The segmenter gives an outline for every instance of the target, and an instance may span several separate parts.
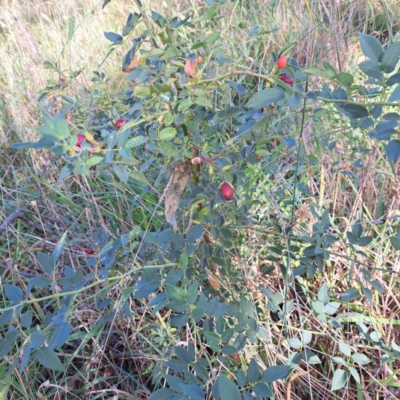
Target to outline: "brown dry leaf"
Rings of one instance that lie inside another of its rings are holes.
[[[209,282],[211,286],[214,290],[218,291],[220,287],[220,285],[217,279],[216,278],[211,272],[208,268],[205,268],[205,272],[207,273],[207,277]]]
[[[189,164],[186,160],[176,166],[164,191],[163,196],[165,199],[165,213],[167,222],[171,224],[175,232],[178,229],[175,214],[178,207],[179,202],[184,190],[190,182],[191,176],[191,169]]]
[[[184,70],[186,74],[193,76],[196,74],[196,64],[195,62],[191,60],[187,60],[185,64]]]
[[[309,211],[308,204],[304,202],[301,206],[297,211],[296,213],[300,223],[303,223],[306,219],[310,217],[310,213]]]
[[[122,72],[129,73],[135,69],[136,69],[139,64],[139,61],[137,55],[135,54],[130,63],[127,67],[122,70],[124,71]]]

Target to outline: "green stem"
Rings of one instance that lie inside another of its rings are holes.
[[[218,82],[222,80],[231,76],[239,75],[246,76],[251,76],[270,81],[271,79],[269,76],[257,73],[244,71],[238,71],[236,70],[211,78],[200,80],[196,82],[190,82],[183,86],[187,88],[194,85],[201,85],[209,83]],[[400,107],[400,102],[399,104],[387,102],[368,102],[370,103],[338,99],[331,99],[318,96],[317,95],[317,99],[326,103],[339,103],[357,105],[361,105],[367,107],[373,107],[377,105],[385,106]]]
[[[135,0],[135,2],[143,18],[144,23],[145,23],[150,35],[153,42],[153,45],[157,48],[159,47],[157,43],[156,37],[153,31],[153,29],[144,10],[143,5],[142,5],[140,0]]]

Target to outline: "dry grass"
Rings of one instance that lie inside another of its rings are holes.
[[[37,101],[38,93],[49,84],[56,83],[62,76],[70,81],[65,94],[80,98],[86,95],[85,90],[91,87],[92,71],[100,68],[109,78],[110,89],[117,86],[122,78],[121,65],[125,49],[119,49],[103,64],[108,44],[102,32],[120,30],[128,13],[136,9],[134,3],[113,1],[102,11],[101,7],[102,1],[89,0],[85,1],[73,0],[61,5],[56,1],[31,0],[24,2],[5,0],[0,12],[0,35],[2,39],[0,46],[0,91],[2,95],[0,133],[3,138],[15,130],[20,140],[29,137],[29,127],[36,125],[40,110],[45,105]],[[233,13],[221,21],[222,29],[231,40],[232,52],[242,56],[244,65],[255,60],[261,64],[267,60],[271,51],[278,51],[288,45],[295,44],[292,54],[302,64],[314,64],[322,60],[329,60],[332,65],[343,68],[358,58],[355,38],[358,31],[375,31],[381,28],[376,26],[377,15],[384,16],[385,12],[379,1],[311,1],[299,0],[292,2],[285,0],[272,5],[268,2],[233,2]],[[188,13],[202,13],[202,1],[178,2],[170,1],[145,4],[146,9],[153,9],[166,15],[175,14],[182,16]],[[242,32],[256,25],[268,30],[279,28],[272,36],[266,35],[249,40]],[[399,26],[398,18],[400,5],[387,3],[393,27],[398,30]],[[49,61],[57,65],[58,72],[45,69],[44,61]],[[77,71],[83,71],[77,78],[69,79]],[[239,22],[245,22],[246,28],[239,28]],[[69,34],[69,26],[73,19],[73,30]],[[386,18],[381,18],[382,25]]]

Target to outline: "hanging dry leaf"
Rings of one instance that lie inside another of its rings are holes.
[[[179,202],[184,190],[190,182],[191,176],[191,169],[189,164],[186,160],[176,166],[164,191],[163,196],[165,199],[165,213],[167,222],[171,224],[175,232],[178,229],[175,214],[178,207]]]
[[[132,72],[132,71],[138,67],[139,63],[139,61],[137,55],[135,54],[134,56],[127,67],[123,69],[123,72],[128,73]]]
[[[209,282],[211,286],[214,290],[218,291],[220,287],[220,285],[218,281],[214,275],[211,272],[208,268],[205,268],[205,272],[207,273],[207,277]]]
[[[193,76],[196,74],[196,64],[195,62],[191,60],[187,60],[185,64],[184,70],[186,74]]]

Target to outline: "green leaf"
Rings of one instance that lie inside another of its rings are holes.
[[[50,275],[52,275],[54,270],[55,270],[56,265],[52,257],[44,253],[39,252],[37,255],[38,260],[44,272]]]
[[[170,322],[171,326],[176,327],[182,327],[186,325],[188,323],[189,319],[188,315],[184,314],[179,314],[181,315],[176,315],[173,317],[172,317]]]
[[[311,67],[304,70],[303,71],[305,74],[318,76],[323,77],[329,79],[333,79],[336,77],[336,73],[333,71],[329,69],[330,70],[327,70],[315,67]]]
[[[354,78],[352,74],[344,72],[340,72],[337,76],[337,78],[339,82],[341,85],[348,84],[353,84],[354,80]]]
[[[244,95],[247,94],[248,90],[245,87],[238,83],[233,81],[229,81],[229,86],[234,90],[240,95]]]
[[[360,381],[360,377],[358,371],[353,367],[348,367],[349,370],[352,376],[357,383],[358,383],[362,382]]]
[[[120,35],[116,33],[112,32],[104,32],[104,36],[115,45],[119,44],[123,42],[123,37]]]
[[[370,282],[372,287],[380,293],[383,293],[384,291],[382,284],[378,281],[372,281]]]
[[[259,398],[270,398],[274,396],[274,395],[270,388],[267,384],[263,382],[258,382],[253,388],[254,391],[257,396],[259,396]]]
[[[18,149],[27,147],[30,148],[34,142],[19,142],[11,144],[10,148],[13,149]]]
[[[400,141],[396,139],[392,139],[394,140],[389,141],[387,145],[386,146],[386,153],[389,160],[394,164],[397,162],[400,156]]]
[[[182,253],[179,258],[179,264],[181,268],[185,269],[188,265],[188,256],[185,251],[185,253]]]
[[[295,349],[300,349],[303,345],[299,338],[292,338],[288,339],[289,346]]]
[[[339,357],[335,356],[337,357],[332,357],[332,361],[340,364],[346,367],[347,367],[347,363],[348,364],[342,357]]]
[[[159,57],[163,55],[165,51],[166,50],[155,48],[151,50],[143,53],[141,56],[142,59],[146,59],[152,57]]]
[[[246,376],[242,369],[241,369],[237,372],[236,376],[238,384],[241,388],[244,388],[246,384],[247,380]]]
[[[323,302],[319,300],[315,301],[312,301],[312,307],[317,313],[322,314],[325,312],[325,302]],[[329,303],[329,298],[328,301]]]
[[[47,60],[43,62],[43,66],[45,69],[49,69],[55,71],[55,72],[59,72],[57,66],[57,65],[50,61],[47,61]]]
[[[102,156],[91,156],[86,163],[87,166],[93,166],[98,164],[105,158]]]
[[[312,351],[308,349],[307,349],[303,351],[302,355],[302,359],[309,364],[312,365],[320,364],[321,362],[321,361],[317,354],[316,354]]]
[[[11,301],[17,303],[21,301],[22,301],[23,295],[21,288],[9,284],[5,284],[4,287],[4,291],[7,298]]]
[[[205,97],[196,97],[194,101],[194,103],[200,106],[211,109],[213,106],[211,100]]]
[[[224,375],[221,374],[215,382],[216,389],[216,393],[218,396],[220,400],[242,400],[240,393],[236,384],[229,379]],[[214,387],[213,389],[213,394],[214,392]]]
[[[262,374],[262,381],[267,382],[273,382],[287,376],[290,370],[290,365],[275,365],[277,366],[272,366],[266,369]]]
[[[368,236],[364,236],[360,238],[357,243],[358,246],[364,247],[368,245],[372,242],[373,238],[374,237]]]
[[[185,393],[189,396],[191,400],[204,400],[205,396],[205,394],[202,388],[197,385],[191,384],[185,384],[181,383],[179,385]]]
[[[43,346],[43,347],[39,348],[37,352],[37,358],[40,363],[41,364],[46,368],[50,369],[54,371],[64,371],[64,368],[55,352],[47,347]]]
[[[353,233],[348,231],[346,234],[347,237],[350,243],[350,244],[355,245],[357,244],[358,240],[358,239]]]
[[[360,296],[360,294],[358,290],[354,288],[348,288],[344,293],[340,295],[340,299],[343,301],[350,301]]]
[[[149,138],[139,135],[128,140],[124,147],[129,149],[130,148],[137,147],[147,142]]]
[[[187,365],[191,364],[194,360],[194,358],[189,355],[189,351],[179,346],[175,346],[175,352],[178,359],[184,363],[188,364]]]
[[[187,304],[190,305],[195,303],[198,297],[199,282],[197,281],[194,282],[194,283],[190,285],[187,291]]]
[[[52,282],[47,278],[43,276],[38,276],[29,279],[26,291],[26,297],[27,299],[29,295],[32,288],[33,287],[39,287],[46,288],[50,286]]]
[[[391,236],[390,239],[390,241],[392,245],[395,249],[396,250],[400,250],[400,237],[398,236]]]
[[[215,32],[209,35],[209,36],[205,38],[205,42],[209,44],[211,44],[215,42],[215,41],[219,39],[220,35],[220,33],[219,32]]]
[[[260,109],[267,106],[280,99],[284,96],[285,91],[281,88],[267,88],[269,89],[264,89],[255,94],[248,102],[247,105],[249,108],[256,109]]]
[[[187,365],[187,364],[178,360],[174,359],[170,359],[169,361],[165,363],[165,365],[175,372],[182,372],[187,371],[188,366]]]
[[[187,235],[186,240],[187,238],[187,243],[193,243],[197,241],[202,236],[204,231],[204,227],[202,224],[198,224],[191,227],[188,232]]]
[[[66,139],[70,136],[69,128],[63,118],[58,117],[53,120],[50,120],[47,122],[53,126],[35,128],[37,129],[35,130],[42,135],[44,139],[50,141],[57,142],[61,140]]]
[[[162,388],[160,389],[159,389],[153,393],[151,395],[148,399],[149,400],[170,400],[175,396],[175,392],[172,390],[168,388]]]
[[[400,42],[395,42],[387,49],[382,58],[381,63],[382,70],[386,73],[392,73],[395,69],[400,58]]]
[[[362,290],[363,294],[366,298],[368,301],[372,302],[373,300],[373,295],[371,290],[367,288],[363,287]]]
[[[340,352],[344,354],[346,356],[350,356],[351,354],[351,350],[350,346],[346,343],[342,342],[339,342],[339,348]]]
[[[398,83],[400,83],[400,73],[397,73],[393,75],[388,79],[387,84],[388,86],[392,86]]]
[[[110,0],[104,0],[102,7],[103,10],[106,6],[108,4],[112,1]]]
[[[343,109],[348,116],[355,119],[368,117],[369,116],[369,112],[367,108],[361,105],[353,104],[344,104]]]
[[[180,100],[178,107],[178,112],[183,112],[189,108],[193,103],[191,99],[185,99],[181,101]]]
[[[64,233],[58,242],[54,249],[52,253],[52,257],[55,262],[57,262],[62,251],[65,245],[66,238],[67,232],[64,232]]]
[[[159,145],[159,150],[161,154],[167,157],[172,156],[173,156],[178,153],[178,149],[170,142],[162,142],[160,146]]]
[[[358,65],[362,72],[363,72],[368,76],[373,78],[380,79],[383,77],[379,63],[375,61],[371,60],[365,60]]]
[[[342,369],[337,369],[334,373],[332,380],[332,384],[331,389],[333,391],[341,389],[346,383],[348,378],[348,376],[347,372]]]
[[[248,380],[250,383],[254,383],[258,381],[259,379],[259,373],[260,373],[258,364],[257,363],[253,357],[250,362],[249,367],[247,372],[247,376]]]
[[[58,175],[58,181],[56,182],[61,182],[61,181],[69,176],[74,172],[75,166],[71,164],[66,164],[68,165],[64,165],[64,166],[60,172],[60,175]]]
[[[164,141],[168,141],[173,139],[177,134],[177,130],[176,129],[172,127],[167,127],[169,128],[165,128],[159,132],[159,139]]]
[[[139,85],[134,87],[134,93],[137,98],[146,98],[151,96],[155,91],[153,87],[146,85]]]
[[[321,285],[321,286],[319,290],[318,291],[318,295],[317,293],[318,300],[325,304],[326,304],[329,302],[330,298],[329,293],[329,289],[325,282]]]
[[[352,356],[353,361],[358,364],[361,365],[365,365],[369,363],[370,363],[370,361],[368,357],[361,353],[354,353]]]
[[[336,313],[340,307],[341,305],[341,303],[337,302],[330,302],[325,306],[324,311],[327,315],[332,315]]]
[[[145,184],[149,185],[149,183],[147,179],[143,173],[139,171],[130,171],[129,173],[129,177]]]
[[[128,179],[129,175],[126,167],[122,165],[114,165],[112,168],[114,172],[120,180],[124,183],[126,183]]]
[[[379,61],[380,61],[380,59],[384,53],[381,43],[374,37],[369,35],[364,34],[360,32],[359,34],[361,47],[363,52],[366,57],[372,60]]]
[[[60,348],[68,339],[70,335],[71,331],[71,324],[69,323],[65,323],[58,328],[53,336],[55,335],[54,344],[56,347]]]
[[[230,345],[226,345],[221,348],[222,353],[226,354],[227,355],[232,355],[236,353],[237,353],[237,349],[234,347]]]
[[[389,97],[388,102],[393,102],[400,101],[400,85],[398,85],[393,91]]]

